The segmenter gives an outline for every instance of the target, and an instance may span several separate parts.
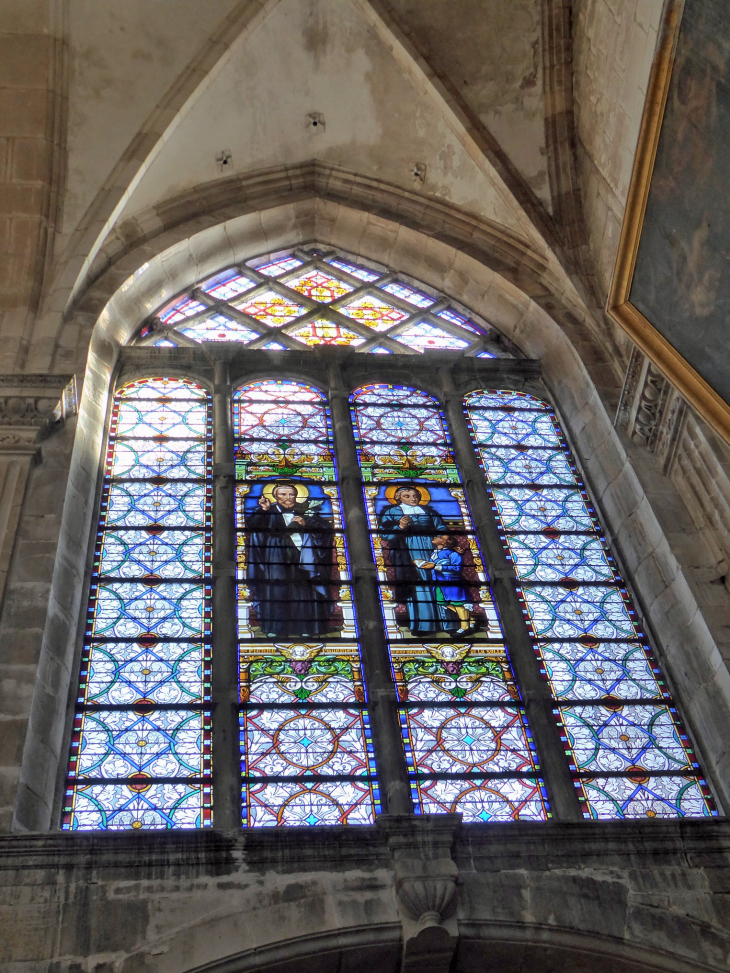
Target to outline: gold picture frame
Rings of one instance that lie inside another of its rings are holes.
[[[631,302],[629,298],[667,100],[685,0],[669,0],[665,10],[656,54],[650,77],[612,283],[607,304],[607,312],[628,334],[640,349],[649,357],[692,407],[726,441],[730,444],[730,406]]]

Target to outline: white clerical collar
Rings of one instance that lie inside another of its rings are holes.
[[[404,512],[409,515],[417,515],[423,513],[423,508],[419,505],[411,505],[401,502],[401,507]]]

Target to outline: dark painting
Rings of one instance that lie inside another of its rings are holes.
[[[730,5],[727,0],[686,0],[679,36],[629,300],[726,402],[730,400],[730,123]]]

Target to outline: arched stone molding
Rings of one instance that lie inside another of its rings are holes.
[[[451,967],[441,967],[434,956],[422,957],[420,964],[412,968],[415,973],[446,973],[450,969],[455,973],[522,973],[526,969],[539,973],[569,970],[574,973],[709,973],[712,967],[683,956],[613,940],[609,937],[577,933],[570,928],[557,929],[535,923],[467,922],[459,922],[461,932]],[[343,970],[376,968],[383,973],[396,973],[409,969],[407,961],[400,966],[400,927],[396,924],[383,924],[309,936],[243,952],[223,959],[186,969],[185,973],[288,973],[294,965],[308,973],[339,973]]]
[[[327,201],[310,199],[221,222],[176,243],[165,233],[155,240],[169,247],[154,255],[142,248],[130,256],[138,270],[122,282],[120,268],[105,274],[105,287],[117,281],[117,290],[100,310],[91,337],[86,374],[46,626],[21,773],[14,827],[18,830],[45,830],[52,826],[53,795],[65,748],[66,707],[85,590],[86,551],[79,538],[90,538],[111,384],[121,352],[144,319],[178,292],[227,265],[312,240],[388,264],[463,303],[488,320],[528,356],[540,362],[542,376],[555,401],[604,518],[607,529],[645,613],[645,625],[655,633],[659,649],[696,736],[706,769],[730,806],[730,755],[725,728],[730,720],[730,675],[648,500],[614,430],[581,353],[585,349],[571,339],[544,308],[491,268],[455,247],[390,220]],[[93,319],[91,296],[85,311],[90,324]]]
[[[344,226],[353,221],[361,235],[393,238],[393,227],[407,228],[442,243],[484,264],[549,313],[579,349],[596,383],[613,406],[619,399],[621,376],[620,357],[610,329],[603,330],[566,280],[554,258],[503,226],[467,213],[456,206],[316,160],[298,166],[279,167],[243,176],[229,177],[167,201],[117,228],[108,238],[91,271],[89,287],[79,296],[72,313],[67,314],[52,357],[67,362],[72,336],[82,315],[90,324],[118,287],[155,255],[160,254],[189,238],[209,247],[215,225],[224,226],[234,241],[257,233],[265,250],[287,245],[285,238],[269,239],[286,212],[292,232],[297,225],[297,242],[327,239],[328,226],[335,220]],[[372,218],[366,234],[360,213]],[[247,222],[230,224],[246,216],[253,217]],[[391,225],[378,231],[379,221]],[[383,250],[377,248],[373,259],[378,259]]]

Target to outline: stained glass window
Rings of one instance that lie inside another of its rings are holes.
[[[466,397],[466,410],[488,483],[505,549],[514,566],[525,617],[541,667],[554,695],[556,717],[563,729],[565,748],[586,818],[703,817],[717,813],[689,741],[647,641],[553,411],[545,402],[523,392],[483,391]]]
[[[137,340],[149,344],[203,342],[239,342],[255,348],[301,350],[320,345],[349,346],[361,353],[402,354],[449,350],[476,356],[506,354],[504,340],[498,352],[488,326],[477,323],[447,302],[382,268],[381,272],[346,258],[313,248],[261,262],[256,260],[221,271],[171,302],[145,324]]]
[[[401,728],[417,813],[461,812],[466,821],[545,819],[549,812],[532,740],[458,470],[453,458],[445,421],[437,402],[427,394],[404,386],[374,385],[359,389],[352,398],[357,431],[358,450],[393,675],[399,696]]]
[[[327,403],[320,391],[289,381],[261,381],[240,389],[234,397],[240,687],[240,723],[244,826],[372,824],[379,802],[340,499]]]
[[[577,814],[570,779],[586,818],[705,817],[718,812],[551,408],[534,396],[506,390],[469,394],[465,407],[524,618],[517,632],[503,629],[442,409],[432,395],[405,385],[371,384],[350,397],[367,522],[347,529],[369,533],[380,599],[363,663],[327,395],[313,386],[260,371],[290,356],[257,356],[258,350],[304,353],[290,359],[303,370],[310,348],[340,346],[310,358],[340,388],[358,368],[359,354],[396,356],[379,362],[382,375],[398,380],[434,352],[473,357],[468,374],[494,373],[482,360],[519,353],[466,309],[418,282],[363,258],[312,246],[251,259],[203,279],[146,320],[136,338],[158,361],[215,363],[249,379],[233,396],[236,578],[221,585],[216,597],[236,619],[235,644],[225,647],[225,624],[216,651],[238,665],[238,748],[222,756],[216,770],[225,779],[232,759],[240,768],[243,827],[373,824],[381,808],[364,670],[390,685],[377,657],[380,638],[387,644],[405,763],[383,770],[383,784],[401,786],[407,773],[416,814],[461,812],[466,822],[548,819],[552,788],[556,815]],[[211,713],[218,713],[223,738],[231,702],[211,694],[212,407],[209,394],[195,381],[150,377],[123,385],[114,398],[63,815],[64,830],[199,828],[212,824]],[[378,746],[387,736],[394,706],[388,692],[382,710],[373,710]],[[229,827],[239,813],[223,797],[218,804],[219,827]],[[535,691],[524,703],[511,659]],[[348,422],[337,426],[338,448],[352,449]],[[544,732],[548,739],[533,741],[527,714]],[[220,461],[214,469],[224,485],[231,464]],[[191,345],[219,342],[202,356]],[[220,490],[221,520],[231,512]],[[228,395],[223,381],[214,396]]]
[[[196,828],[211,825],[210,601],[211,503],[211,407],[208,394],[197,383],[154,377],[126,384],[114,398],[74,723],[62,824],[65,830],[95,830]]]

